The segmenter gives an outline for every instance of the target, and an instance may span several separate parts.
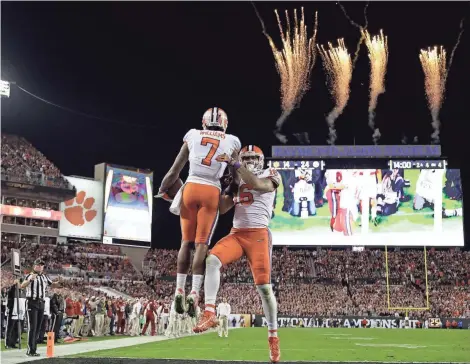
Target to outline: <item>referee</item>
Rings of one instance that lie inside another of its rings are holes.
[[[26,288],[26,305],[28,324],[28,346],[27,355],[33,357],[40,356],[37,352],[37,340],[38,332],[43,320],[45,299],[46,295],[46,288],[49,286],[56,285],[60,281],[53,282],[47,275],[43,274],[44,267],[44,263],[42,259],[36,259],[33,264],[33,271],[25,276],[24,282],[21,284],[21,288]]]

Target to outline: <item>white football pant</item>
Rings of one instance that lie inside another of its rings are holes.
[[[228,317],[224,315],[222,316],[221,316],[219,320],[220,322],[219,326],[218,333],[220,337],[224,337],[222,336],[228,337]]]

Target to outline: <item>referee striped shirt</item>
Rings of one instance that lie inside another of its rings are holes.
[[[47,275],[41,274],[42,275],[37,275],[35,279],[30,282],[26,289],[26,299],[39,299],[44,300],[46,296],[46,287],[53,284],[50,279]],[[27,281],[32,274],[32,273],[29,273],[25,278]]]

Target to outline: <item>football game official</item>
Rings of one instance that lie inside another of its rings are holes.
[[[44,267],[44,262],[40,259],[36,259],[33,264],[33,271],[25,276],[24,281],[21,285],[21,288],[26,289],[26,305],[28,325],[28,340],[27,355],[35,357],[40,356],[37,352],[37,341],[38,331],[43,320],[45,299],[46,295],[46,288],[49,286],[57,285],[60,280],[53,282],[48,276],[43,273]]]

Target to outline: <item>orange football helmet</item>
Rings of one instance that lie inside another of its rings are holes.
[[[264,155],[261,149],[254,145],[249,145],[242,148],[239,155],[240,162],[250,171],[254,173],[262,171],[264,167]]]

